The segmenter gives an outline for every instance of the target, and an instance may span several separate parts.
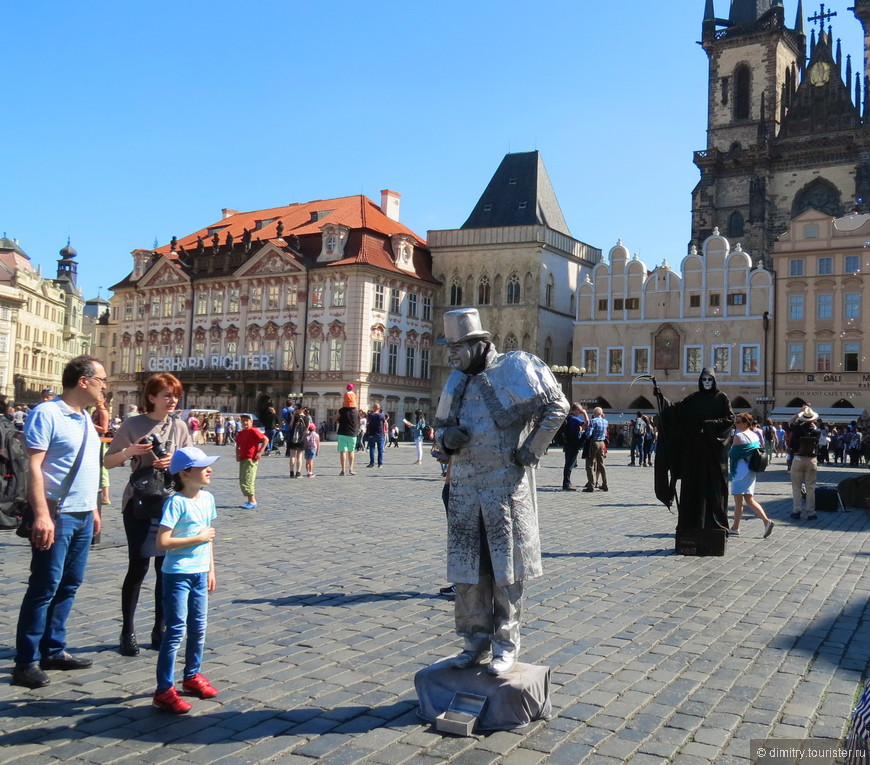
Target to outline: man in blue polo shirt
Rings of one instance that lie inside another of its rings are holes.
[[[29,497],[34,516],[30,540],[32,545],[31,573],[19,616],[16,635],[16,653],[12,684],[35,688],[47,685],[50,681],[45,669],[70,670],[90,667],[93,661],[76,657],[66,651],[66,624],[77,590],[83,579],[93,533],[99,533],[101,523],[97,502],[100,474],[100,439],[85,408],[97,404],[106,386],[106,371],[95,357],[79,356],[69,362],[62,374],[63,392],[59,397],[42,403],[32,411],[25,424],[25,440],[29,455]],[[74,468],[81,450],[81,458],[71,484],[66,478]]]

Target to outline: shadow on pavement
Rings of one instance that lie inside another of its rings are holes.
[[[672,546],[664,549],[621,550],[599,551],[556,553],[542,552],[542,558],[576,557],[595,558],[646,556],[657,556],[673,554],[674,550]]]
[[[383,601],[399,601],[413,598],[428,599],[445,599],[437,593],[424,593],[413,591],[389,591],[380,593],[312,593],[276,598],[236,599],[233,603],[248,604],[271,604],[278,607],[289,606],[346,606],[358,603],[367,603]]]
[[[771,639],[769,648],[795,652],[808,657],[815,664],[820,664],[865,672],[870,661],[870,644],[862,637],[867,634],[868,624],[870,620],[870,602],[864,600],[848,606],[835,615],[815,620],[806,626],[799,622],[795,627],[787,626]]]
[[[100,728],[99,737],[167,743],[218,743],[222,741],[250,742],[273,736],[317,736],[329,732],[349,734],[363,733],[389,725],[419,725],[415,712],[418,706],[417,700],[404,700],[377,707],[353,706],[324,709],[307,707],[288,710],[275,709],[206,711],[180,716],[160,712],[152,707],[149,696],[142,698],[142,705],[133,707],[116,706],[118,702],[129,702],[130,698],[89,698],[79,703],[68,698],[37,700],[31,698],[3,706],[3,715],[10,718],[55,717],[59,724],[26,728],[0,736],[0,746],[11,746],[32,743],[49,744],[54,741],[67,742],[80,727],[88,735],[93,735],[94,728]],[[59,721],[72,712],[80,714],[86,709],[102,703],[107,705],[77,719],[76,725],[64,725]],[[209,729],[224,732],[219,736],[210,735],[203,740],[203,723],[207,719]],[[101,723],[115,722],[110,728]]]

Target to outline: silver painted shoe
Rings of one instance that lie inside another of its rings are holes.
[[[515,652],[511,651],[506,651],[498,655],[494,656],[493,660],[487,665],[487,670],[490,675],[498,676],[506,674],[513,670],[517,662],[517,657]]]

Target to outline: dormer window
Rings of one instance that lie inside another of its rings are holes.
[[[320,260],[329,261],[333,261],[341,259],[345,256],[345,248],[348,235],[350,231],[349,227],[333,224],[327,224],[322,227],[322,247],[320,255]]]
[[[413,256],[414,252],[414,239],[410,236],[406,234],[394,234],[390,236],[394,262],[399,268],[412,273],[414,270]]]
[[[260,230],[264,228],[278,219],[274,216],[273,218],[257,220],[255,222],[255,230]],[[210,232],[211,235],[211,229]]]

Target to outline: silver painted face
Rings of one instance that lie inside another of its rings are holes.
[[[448,345],[448,363],[455,369],[461,371],[465,371],[470,368],[472,360],[472,346],[467,342],[460,342],[458,343],[452,343]]]
[[[712,376],[702,375],[700,379],[702,389],[706,391],[712,390],[714,385],[714,379]]]

